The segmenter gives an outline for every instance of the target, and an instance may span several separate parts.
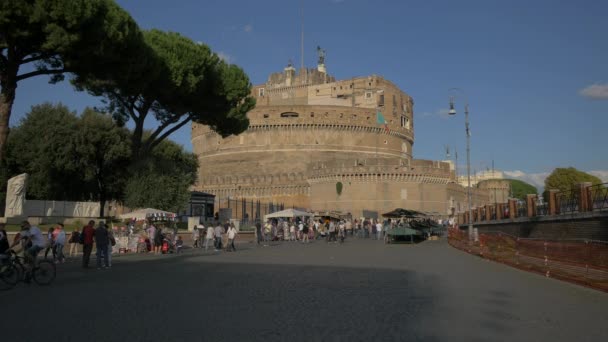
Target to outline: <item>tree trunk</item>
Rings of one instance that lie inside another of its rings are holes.
[[[16,79],[18,68],[11,68],[9,67],[6,74],[0,76],[0,88],[1,86],[0,95],[0,161],[3,161],[5,156],[5,149],[9,131],[9,122],[13,104],[14,103],[17,84]]]
[[[135,125],[132,137],[132,152],[133,160],[139,160],[141,157],[142,140],[143,132],[143,120],[134,120]]]
[[[106,197],[105,192],[102,192],[100,195],[100,211],[99,216],[100,218],[104,218],[104,213],[105,215],[104,208],[107,200]]]

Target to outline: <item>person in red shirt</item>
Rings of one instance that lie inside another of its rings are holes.
[[[88,268],[89,266],[90,255],[92,251],[93,247],[95,229],[94,228],[95,221],[91,220],[87,225],[83,227],[81,240],[83,245],[83,259],[82,268]]]

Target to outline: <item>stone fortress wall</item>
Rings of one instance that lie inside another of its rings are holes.
[[[360,216],[365,211],[385,212],[400,207],[446,214],[454,208],[465,208],[466,190],[455,184],[455,176],[448,163],[413,159],[412,150],[414,142],[413,99],[388,80],[375,75],[338,81],[324,72],[325,67],[321,65],[316,69],[302,69],[298,75],[292,66],[286,67],[282,73],[271,74],[267,82],[251,88],[258,105],[248,114],[250,127],[238,136],[231,136],[223,139],[207,126],[192,124],[192,145],[200,161],[199,177],[195,189],[214,194],[221,199],[226,197],[262,199],[320,211],[338,210]],[[488,200],[486,192],[474,190],[474,202],[482,203]],[[378,124],[376,112],[382,113],[386,124]],[[342,183],[342,193],[338,194],[335,187],[338,182]]]

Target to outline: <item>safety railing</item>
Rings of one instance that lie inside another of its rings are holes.
[[[579,205],[580,191],[576,191],[575,189],[571,189],[573,190],[559,192],[556,196],[557,207],[558,207],[561,214],[573,213],[579,211]]]
[[[602,183],[604,184],[599,184],[591,186],[590,188],[592,208],[594,210],[599,210],[608,209],[608,183]]]

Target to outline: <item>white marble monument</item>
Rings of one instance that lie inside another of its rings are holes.
[[[25,216],[24,208],[25,206],[25,199],[28,174],[23,173],[8,180],[7,189],[6,202],[5,213],[5,217],[18,217]]]

